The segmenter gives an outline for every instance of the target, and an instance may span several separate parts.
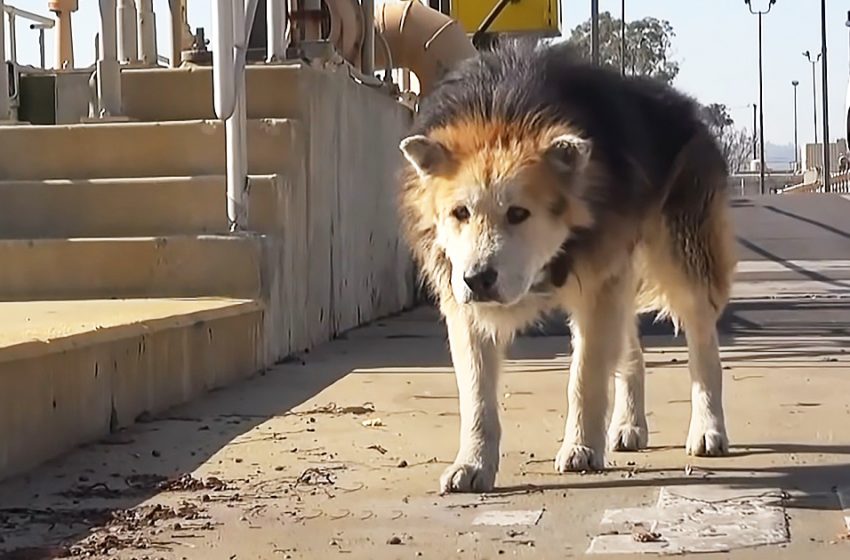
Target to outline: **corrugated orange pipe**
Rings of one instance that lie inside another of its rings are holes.
[[[457,21],[414,0],[383,3],[376,14],[375,23],[377,31],[382,34],[390,49],[393,65],[398,68],[405,68],[415,73],[420,83],[422,95],[427,94],[444,72],[462,60],[474,56],[477,52],[470,39]],[[384,49],[378,46],[375,50],[376,68],[382,68],[386,63]]]

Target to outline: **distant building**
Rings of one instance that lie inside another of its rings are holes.
[[[802,170],[815,169],[823,169],[823,143],[809,143],[804,145],[802,152]],[[848,149],[846,139],[842,138],[829,144],[829,155],[830,169],[834,171],[839,170],[839,160],[842,156],[846,156]]]

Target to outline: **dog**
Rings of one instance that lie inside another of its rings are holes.
[[[648,432],[644,404],[644,364],[636,316],[650,311],[669,319],[686,334],[692,387],[692,410],[685,450],[693,456],[727,455],[729,446],[722,402],[722,372],[716,324],[729,299],[736,260],[726,184],[728,167],[694,100],[653,79],[626,76],[585,62],[568,46],[510,41],[458,64],[421,102],[410,134],[399,143],[404,156],[399,203],[403,235],[445,321],[459,394],[460,440],[456,459],[440,478],[440,493],[491,491],[499,469],[501,432],[498,408],[498,379],[505,348],[520,331],[553,310],[564,310],[569,316],[573,347],[567,395],[568,409],[563,442],[554,462],[557,472],[603,470],[606,450],[638,450],[648,446]],[[607,430],[608,385],[614,373],[614,404]]]

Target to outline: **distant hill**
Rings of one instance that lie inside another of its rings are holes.
[[[765,142],[765,158],[768,166],[773,169],[786,169],[790,167],[792,162],[795,160],[793,143],[784,145]]]

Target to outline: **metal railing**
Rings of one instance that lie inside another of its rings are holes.
[[[234,232],[243,230],[247,223],[247,117],[245,93],[246,88],[245,67],[248,44],[258,0],[236,0],[216,0],[213,10],[212,25],[216,40],[213,52],[213,90],[215,115],[225,122],[226,150],[227,215],[229,231]]]
[[[9,60],[14,68],[17,63],[17,50],[16,19],[21,18],[33,22],[29,28],[39,30],[39,42],[42,68],[45,64],[44,30],[54,27],[54,23],[51,19],[10,5],[6,5],[4,0],[0,0],[0,122],[12,119],[11,107],[9,74],[7,70],[6,41],[6,21],[9,21]]]
[[[248,183],[247,146],[246,75],[245,67],[249,40],[259,0],[222,0],[216,0],[213,9],[212,25],[216,40],[213,51],[213,90],[215,115],[225,122],[226,149],[227,213],[229,231],[234,232],[246,230],[248,215],[247,195]],[[284,60],[287,43],[287,0],[266,0],[267,28],[267,61],[272,62]]]
[[[818,193],[822,193],[826,192],[822,175],[822,171],[818,170],[817,176],[813,179],[794,185],[785,188],[780,191],[783,194]],[[844,194],[850,194],[850,172],[845,171],[841,172],[832,173],[830,177],[829,188],[829,193]]]
[[[33,22],[30,26],[31,29],[40,31],[40,38],[39,43],[40,49],[41,67],[45,66],[44,30],[54,28],[55,22],[50,18],[9,5],[5,5],[3,9],[7,19],[9,28],[9,60],[14,63],[18,63],[17,56],[17,48],[16,21],[18,17]]]

